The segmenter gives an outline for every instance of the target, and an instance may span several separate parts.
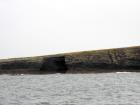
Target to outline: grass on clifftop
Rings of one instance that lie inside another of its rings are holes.
[[[130,49],[134,49],[138,50],[136,49],[140,50],[140,46],[135,46],[133,47],[119,48],[107,49],[99,50],[85,51],[75,52],[69,53],[65,53],[52,55],[38,56],[33,57],[29,57],[15,58],[5,59],[1,59],[0,62],[4,62],[17,61],[22,61],[20,60],[25,61],[30,61],[34,62],[35,61],[36,62],[41,60],[45,57],[56,56],[73,56],[73,57],[85,55],[92,55],[90,54],[100,55],[100,56],[108,51],[111,52],[116,51],[114,50],[119,50],[123,49],[128,55],[129,56],[134,56],[130,54],[132,53],[130,52],[134,51]]]

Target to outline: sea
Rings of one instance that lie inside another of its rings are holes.
[[[117,72],[115,73],[107,73],[85,74],[59,74],[37,75],[27,75],[22,74],[18,75],[0,75],[0,105],[140,105],[140,73],[121,72]]]

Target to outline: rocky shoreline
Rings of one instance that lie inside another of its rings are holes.
[[[129,72],[139,72],[140,70],[140,46],[136,46],[134,47],[121,48],[113,49],[98,50],[90,51],[86,51],[71,53],[60,54],[54,55],[41,56],[35,57],[17,58],[0,60],[0,74],[21,74],[19,73],[28,74],[43,74],[62,73],[97,73],[116,72],[124,72],[122,71]]]

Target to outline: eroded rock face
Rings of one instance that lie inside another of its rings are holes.
[[[39,68],[40,66],[40,62],[29,62],[22,60],[20,61],[16,61],[4,62],[0,64],[0,69],[6,70],[15,69],[30,69]]]
[[[16,73],[20,72],[27,73],[40,73],[44,74],[53,73],[80,73],[85,72],[83,73],[96,72],[108,72],[125,71],[140,72],[140,46],[136,47],[125,48],[113,49],[101,50],[95,51],[91,51],[75,53],[62,54],[56,55],[46,56],[26,58],[19,59],[5,60],[4,61],[0,60],[0,73],[11,73],[16,72]]]
[[[93,71],[94,72],[109,72],[122,71],[123,73],[123,70],[126,71],[140,72],[140,47],[133,47],[131,48],[124,48],[116,49],[102,50],[90,52],[85,52],[80,54],[76,53],[77,54],[68,55],[66,59],[68,67],[72,72],[76,72],[73,70],[79,70],[78,72],[85,70],[85,72],[87,71],[88,73],[88,69]]]
[[[41,68],[40,69],[41,72],[54,73],[66,73],[67,71],[67,67],[65,61],[65,57],[63,56],[59,56],[61,57],[56,57],[44,58],[42,64]]]

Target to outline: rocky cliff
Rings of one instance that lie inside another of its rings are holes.
[[[123,48],[111,49],[100,50],[90,51],[85,51],[81,52],[69,53],[53,55],[44,56],[34,57],[21,58],[9,59],[0,60],[0,73],[17,73],[15,74],[22,73],[27,73],[25,74],[32,73],[40,74],[53,73],[79,73],[106,72],[115,72],[120,71],[139,72],[140,70],[140,46],[138,46],[134,47]]]

